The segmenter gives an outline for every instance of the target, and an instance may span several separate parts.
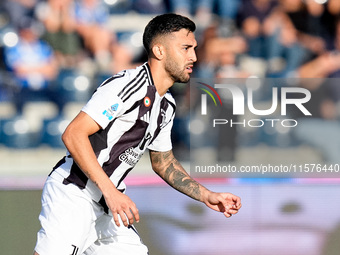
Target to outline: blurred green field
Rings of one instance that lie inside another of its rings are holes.
[[[36,234],[40,228],[40,224],[38,218],[41,208],[41,204],[40,199],[42,190],[0,190],[0,244],[1,250],[0,254],[13,255],[32,255],[36,241]],[[152,244],[152,239],[148,229],[148,228],[143,222],[139,224],[138,228],[143,234],[143,240],[148,246],[150,254],[158,254],[167,255],[168,253],[159,249],[159,247],[154,247]],[[141,215],[147,223],[148,217]]]
[[[40,227],[38,216],[40,212],[41,206],[40,202],[41,190],[16,190],[10,191],[6,190],[4,191],[0,191],[0,225],[1,229],[0,234],[0,240],[1,254],[12,255],[18,255],[33,254],[33,250],[36,242],[36,234]]]
[[[41,204],[40,199],[42,190],[0,190],[0,244],[1,250],[0,254],[13,255],[32,255],[36,241],[36,234],[40,228],[40,224],[38,218],[41,208]],[[166,251],[160,251],[158,247],[153,247],[152,243],[152,239],[148,238],[149,230],[142,222],[138,227],[143,235],[143,241],[147,244],[151,254],[160,254],[167,255]],[[146,218],[144,222],[148,222]]]
[[[272,254],[288,255],[340,255],[340,207],[336,199],[340,193],[340,185],[293,185],[281,184],[267,185],[254,185],[228,186],[228,188],[243,197],[244,207],[241,213],[227,221],[205,207],[164,186],[156,186],[130,187],[129,194],[134,201],[138,201],[142,221],[136,226],[143,240],[148,247],[151,255],[196,254],[206,255],[217,254],[260,255]],[[31,190],[0,190],[0,240],[1,254],[12,255],[32,255],[36,240],[36,234],[40,227],[38,217],[41,207],[40,201],[41,189]],[[206,241],[195,245],[201,244],[204,250],[198,253],[191,244],[196,237]],[[232,242],[237,249],[232,252],[224,246],[222,242]],[[260,214],[253,215],[254,207],[259,208],[253,202],[255,197],[260,206]],[[251,246],[252,252],[242,250],[244,242]],[[217,249],[220,253],[207,252],[208,248]],[[213,188],[216,190],[226,188],[220,185]],[[286,244],[292,242],[292,237],[294,242],[287,246]],[[216,224],[209,224],[212,220]],[[257,241],[253,242],[255,237]]]

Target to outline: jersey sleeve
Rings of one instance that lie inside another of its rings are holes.
[[[124,108],[122,101],[110,87],[111,86],[107,85],[98,88],[96,92],[93,94],[91,98],[87,103],[81,110],[86,113],[95,121],[100,125],[102,129],[105,129],[110,122],[116,118],[123,114]]]
[[[149,150],[164,152],[168,151],[172,149],[171,132],[172,129],[174,116],[170,119],[172,120],[163,128],[161,130],[157,137],[155,139],[148,147]]]

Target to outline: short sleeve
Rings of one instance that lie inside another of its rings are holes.
[[[81,110],[86,113],[101,126],[102,129],[105,129],[110,122],[122,114],[124,109],[122,100],[115,94],[109,88],[109,86],[104,86],[98,88],[86,105]]]

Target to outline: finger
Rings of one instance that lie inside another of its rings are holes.
[[[241,206],[241,201],[240,197],[236,196],[234,196],[233,201],[234,201],[237,208],[240,208]]]
[[[239,210],[241,207],[241,205],[239,205],[233,204],[231,207],[231,209],[234,209]]]
[[[224,205],[225,212],[227,212],[232,209],[233,205],[232,205],[228,203],[225,204],[227,205]]]
[[[238,210],[236,209],[231,209],[227,211],[228,213],[232,215],[238,213]]]
[[[237,213],[241,206],[242,205],[237,206],[237,205],[232,203],[228,203],[228,206],[225,207],[225,211],[229,213],[233,214]]]
[[[115,214],[113,211],[112,213],[114,220],[115,224],[119,227],[120,227],[120,223],[118,215],[115,211]]]
[[[224,216],[228,218],[232,216],[232,214],[231,214],[226,211],[222,214],[226,215]]]
[[[232,207],[238,210],[242,207],[242,204],[241,203],[237,203]]]
[[[240,202],[237,206],[237,209],[239,209],[243,206],[242,205]]]
[[[229,210],[232,205],[231,203],[230,205],[230,200],[228,203],[228,200],[222,196],[220,195],[221,196],[217,196],[216,198],[218,201],[223,207],[225,211]]]
[[[135,206],[131,208],[131,211],[137,223],[138,223],[140,219],[139,212],[139,211]]]
[[[233,197],[233,198],[230,199],[228,203],[230,204],[230,208],[235,209],[240,209],[241,207],[241,205],[240,200],[237,199]]]
[[[127,228],[128,224],[128,220],[124,212],[124,210],[123,212],[122,210],[118,212],[121,219],[125,227],[126,226]]]
[[[134,218],[130,210],[126,210],[128,211],[125,211],[125,214],[128,220],[130,226],[131,225],[132,225],[134,221]]]

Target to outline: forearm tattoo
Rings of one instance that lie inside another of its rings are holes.
[[[152,163],[155,171],[171,186],[177,190],[187,195],[196,200],[201,200],[201,196],[200,185],[188,175],[179,162],[176,160],[171,151],[167,152],[151,152],[150,154]]]

